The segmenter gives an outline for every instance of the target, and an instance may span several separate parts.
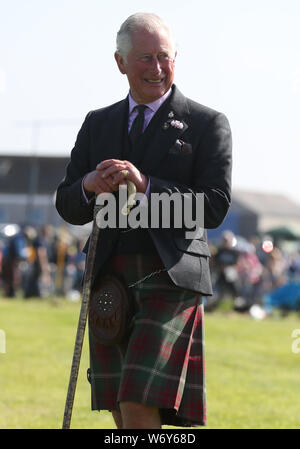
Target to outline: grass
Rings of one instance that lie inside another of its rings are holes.
[[[207,400],[208,410],[208,429],[220,428],[229,429],[286,429],[299,427],[300,405],[299,371],[300,365],[300,354],[294,354],[291,350],[293,329],[300,328],[299,318],[293,314],[283,319],[277,316],[261,321],[254,321],[248,316],[224,310],[205,315]],[[27,300],[17,299],[11,300],[3,298],[0,301],[0,329],[5,330],[6,342],[6,353],[0,353],[0,429],[56,429],[61,428],[80,305],[60,299],[48,300]],[[86,378],[86,370],[89,366],[88,347],[86,337],[83,350],[73,412],[71,428],[100,428],[106,429],[115,428],[109,412],[90,412],[90,388]]]

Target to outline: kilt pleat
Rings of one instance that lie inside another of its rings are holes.
[[[130,401],[155,406],[159,408],[163,424],[173,425],[185,427],[206,425],[206,402],[204,364],[204,330],[202,296],[178,288],[170,284],[167,288],[154,289],[152,284],[159,284],[157,277],[135,287],[133,291],[135,306],[134,325],[128,339],[119,345],[107,346],[100,344],[89,330],[90,356],[90,376],[93,410],[118,410],[120,401]]]

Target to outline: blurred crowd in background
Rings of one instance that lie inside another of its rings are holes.
[[[225,299],[230,301],[234,310],[241,312],[251,312],[255,318],[263,318],[277,306],[283,311],[300,310],[300,242],[295,242],[292,250],[286,251],[269,237],[255,237],[249,240],[233,234],[230,230],[224,232],[218,241],[209,242],[211,253],[211,272],[214,292],[213,296],[204,298],[204,305],[207,311],[215,310]],[[82,283],[85,261],[85,256],[82,250],[87,238],[74,234],[65,225],[57,228],[48,225],[39,228],[31,226],[5,225],[0,232],[0,291],[2,297],[43,298],[57,296],[64,296],[71,301],[79,301],[81,297]]]
[[[58,228],[48,225],[40,227],[11,225],[7,225],[2,230],[0,237],[0,287],[2,291],[2,296],[13,298],[19,296],[26,298],[42,298],[52,296],[65,296],[75,300],[80,298],[85,262],[85,254],[81,251],[87,238],[80,238],[69,231],[65,225]]]

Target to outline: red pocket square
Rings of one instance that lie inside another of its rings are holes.
[[[192,145],[183,141],[184,140],[179,139],[178,138],[172,148],[169,150],[169,154],[191,154],[192,152]]]

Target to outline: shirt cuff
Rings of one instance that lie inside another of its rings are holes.
[[[82,180],[81,185],[82,192],[82,196],[84,203],[89,204],[94,198],[94,196],[92,196],[89,200],[85,192],[85,190],[83,184],[85,176]]]
[[[149,200],[150,185],[150,178],[149,178],[147,186],[145,193],[145,194]]]

